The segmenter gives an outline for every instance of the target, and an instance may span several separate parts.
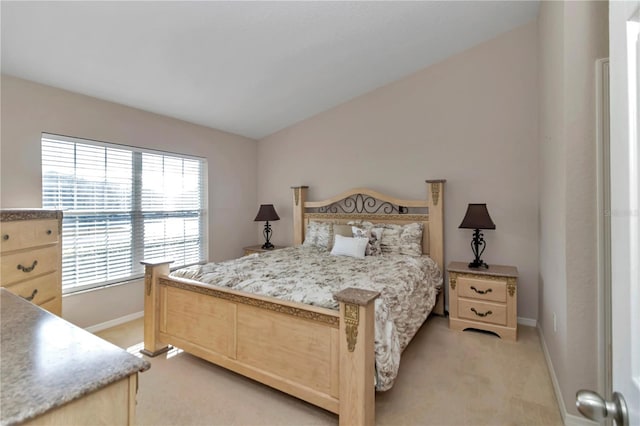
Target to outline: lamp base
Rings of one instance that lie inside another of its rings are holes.
[[[483,261],[478,259],[479,260],[475,260],[468,264],[468,267],[471,268],[476,269],[483,268],[488,269],[489,267],[490,266]]]
[[[486,243],[483,237],[483,235],[480,229],[475,229],[474,232],[473,238],[471,242],[471,247],[474,255],[474,259],[467,267],[476,269],[483,268],[487,269],[490,267],[480,258],[486,247]]]
[[[270,250],[274,248],[274,245],[270,242],[270,238],[272,234],[271,226],[268,221],[266,221],[264,229],[263,234],[265,238],[265,242],[262,246],[262,249],[266,250]]]

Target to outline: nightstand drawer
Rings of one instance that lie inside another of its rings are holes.
[[[507,309],[506,305],[465,299],[460,298],[458,301],[458,317],[466,319],[500,325],[507,325]]]
[[[500,302],[506,302],[506,286],[507,282],[506,278],[502,279],[487,279],[465,276],[460,276],[458,279],[459,289],[458,293],[459,297],[471,298],[481,300]]]

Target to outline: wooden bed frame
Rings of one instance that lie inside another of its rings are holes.
[[[208,285],[191,280],[168,277],[170,261],[145,262],[144,328],[144,354],[152,357],[166,352],[171,344],[187,352],[338,414],[340,425],[371,425],[375,423],[374,346],[374,301],[380,293],[367,290],[349,288],[334,295],[340,306],[338,311]],[[443,271],[443,216],[444,180],[428,180],[426,200],[405,200],[387,196],[368,189],[354,189],[327,200],[312,202],[306,200],[308,187],[293,187],[294,244],[302,244],[307,223],[311,220],[339,223],[360,219],[378,223],[424,223],[423,253],[434,259]],[[432,313],[444,314],[442,292]],[[414,209],[424,210],[419,213],[411,213]]]

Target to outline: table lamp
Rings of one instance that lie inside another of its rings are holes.
[[[458,228],[469,229],[474,229],[473,240],[472,238],[471,244],[472,250],[475,257],[473,261],[467,265],[471,268],[478,268],[483,267],[488,269],[490,267],[480,258],[486,247],[486,243],[480,230],[489,229],[497,229],[491,218],[487,209],[486,204],[469,204],[464,219]]]
[[[271,226],[268,221],[276,221],[280,219],[274,208],[273,204],[261,204],[256,217],[253,221],[265,221],[265,227],[263,233],[266,241],[262,246],[263,249],[269,250],[274,248],[274,245],[270,243],[270,238],[272,234]]]

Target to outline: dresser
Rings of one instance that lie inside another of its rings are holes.
[[[61,250],[62,212],[54,210],[30,209],[12,209],[10,210],[0,210],[0,286],[17,295],[59,316],[62,314],[61,268]]]
[[[60,318],[33,305],[1,288],[0,290],[0,344],[2,348],[2,356],[0,360],[0,381],[2,385],[0,396],[0,425],[6,426],[19,425],[135,425],[135,416],[138,373],[151,368],[149,363],[106,341]]]
[[[518,272],[516,267],[503,265],[491,265],[488,269],[480,268],[469,268],[467,263],[461,262],[452,262],[448,265],[449,281],[449,324],[451,329],[460,330],[471,328],[493,332],[505,340],[517,340],[517,286]]]

